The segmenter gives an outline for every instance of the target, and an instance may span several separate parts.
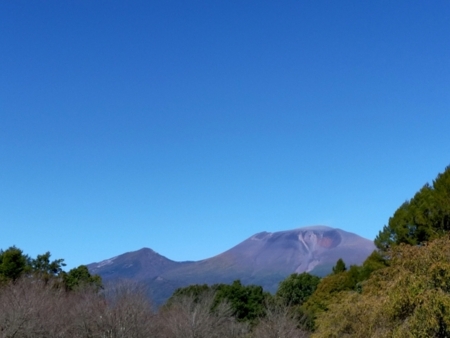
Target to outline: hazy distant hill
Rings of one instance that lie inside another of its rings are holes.
[[[115,281],[124,279],[145,283],[153,300],[158,304],[164,302],[173,292],[178,287],[199,283],[229,283],[239,278],[244,284],[257,284],[272,292],[276,290],[278,283],[292,273],[310,272],[322,276],[331,272],[331,268],[339,258],[343,259],[348,266],[352,264],[361,264],[365,259],[375,248],[373,242],[352,233],[324,226],[312,226],[293,230],[270,233],[266,232],[258,233],[225,252],[208,259],[192,262],[177,262],[170,260],[147,248],[123,254],[101,262],[87,265],[90,271],[101,276],[105,282]]]

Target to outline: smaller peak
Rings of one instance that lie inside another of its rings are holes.
[[[139,252],[145,252],[158,253],[156,252],[150,248],[146,247],[144,247],[136,251]]]
[[[154,255],[161,256],[159,253],[150,248],[146,247],[140,249],[136,251],[135,252],[135,253],[140,254],[142,254],[154,256]]]

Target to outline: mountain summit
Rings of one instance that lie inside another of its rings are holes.
[[[357,235],[335,228],[324,226],[311,226],[280,232],[264,232],[258,233],[245,240],[234,247],[218,255],[204,260],[191,262],[177,262],[170,260],[147,248],[123,254],[101,262],[88,265],[90,272],[100,275],[106,283],[125,279],[144,283],[148,286],[149,294],[156,303],[162,303],[171,295],[176,288],[194,284],[230,283],[238,278],[245,284],[255,284],[263,286],[265,290],[273,292],[277,289],[279,282],[293,273],[309,272],[321,276],[328,274],[338,259],[342,258],[347,265],[360,264],[376,249],[373,242]]]

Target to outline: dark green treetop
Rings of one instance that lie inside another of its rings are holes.
[[[169,305],[175,300],[180,297],[193,297],[195,302],[199,302],[200,298],[204,296],[206,294],[212,291],[211,287],[206,284],[195,284],[185,287],[177,288],[169,299],[168,298],[167,304]]]
[[[313,294],[317,287],[320,281],[320,278],[305,272],[297,275],[297,273],[292,274],[280,283],[277,291],[275,295],[276,298],[281,301],[284,305],[288,305],[292,306],[301,305]]]
[[[265,303],[272,296],[268,293],[263,291],[262,286],[252,285],[243,285],[240,280],[236,280],[231,285],[227,284],[216,284],[209,286],[205,284],[201,285],[192,285],[177,289],[169,299],[165,305],[169,306],[179,297],[193,297],[195,302],[200,302],[201,298],[213,293],[214,295],[214,301],[211,310],[212,311],[222,302],[227,302],[230,306],[233,312],[233,316],[240,321],[253,323],[265,314]]]
[[[14,282],[23,276],[30,278],[37,278],[47,283],[52,282],[53,287],[64,287],[68,292],[79,287],[86,286],[93,287],[98,291],[102,286],[101,276],[96,275],[91,275],[86,266],[82,265],[71,270],[67,274],[63,269],[65,264],[63,259],[50,260],[51,255],[49,251],[33,259],[24,254],[22,250],[13,246],[4,251],[0,249],[0,282]]]
[[[58,259],[51,261],[50,260],[51,255],[50,252],[46,252],[45,254],[39,255],[35,259],[31,259],[31,269],[34,274],[38,277],[46,281],[48,281],[54,277],[60,276],[63,271],[63,267],[65,266],[64,259]]]
[[[389,220],[388,225],[384,226],[375,239],[375,245],[380,249],[384,251],[393,246],[403,243],[414,245],[419,245],[423,243],[442,236],[450,231],[450,166],[448,166],[443,173],[438,174],[432,185],[426,184],[416,193],[412,199],[403,203]]]
[[[344,262],[341,258],[339,258],[335,265],[332,269],[333,273],[336,274],[343,272],[347,270],[347,268]]]
[[[66,290],[71,291],[79,288],[88,287],[92,287],[97,290],[102,289],[102,281],[100,275],[91,275],[88,270],[88,268],[84,265],[80,265],[79,267],[71,269],[68,273],[63,273],[63,282]]]
[[[262,286],[252,285],[243,285],[240,280],[236,280],[230,285],[225,284],[213,285],[213,289],[217,290],[215,300],[217,304],[223,301],[229,302],[234,312],[234,316],[240,321],[245,321],[252,322],[265,315],[265,304],[267,299],[272,296],[268,293],[263,291]]]
[[[13,246],[4,251],[0,249],[0,281],[5,281],[10,280],[14,281],[20,277],[24,273],[30,270],[30,260],[28,256],[24,254],[22,250],[14,246]]]

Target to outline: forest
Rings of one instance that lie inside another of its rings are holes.
[[[320,278],[307,273],[293,274],[280,283],[277,292],[272,295],[256,285],[243,285],[238,279],[231,284],[193,285],[178,289],[164,305],[156,309],[146,295],[145,286],[126,283],[103,285],[100,277],[90,274],[85,265],[64,272],[64,259],[51,260],[50,252],[31,258],[15,246],[0,251],[0,337],[137,337],[175,338],[232,337],[251,338],[280,337],[450,337],[450,166],[430,184],[426,184],[409,200],[400,205],[375,239],[376,249],[361,266],[347,266],[342,259],[338,259],[330,275]]]

